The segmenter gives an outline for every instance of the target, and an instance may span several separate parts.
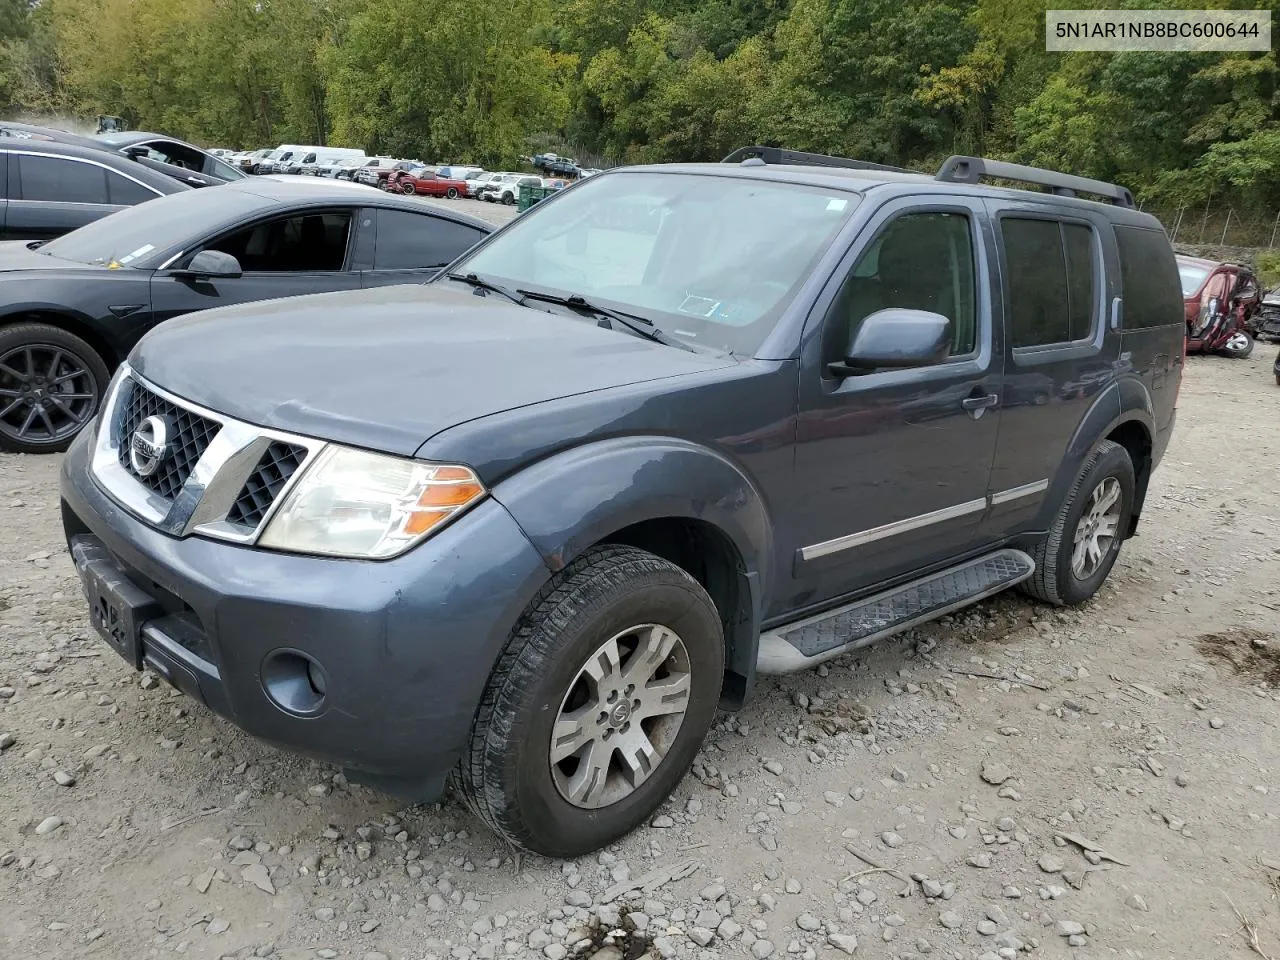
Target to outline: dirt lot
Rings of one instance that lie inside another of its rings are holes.
[[[1280,456],[1271,347],[1249,361],[1191,360],[1174,443],[1153,485],[1140,538],[1126,545],[1110,584],[1088,608],[1059,613],[1011,595],[820,670],[765,684],[747,711],[721,720],[693,773],[651,825],[609,851],[571,864],[515,857],[456,803],[406,810],[323,767],[259,745],[149,676],[135,674],[91,635],[57,520],[56,458],[0,457],[0,957],[241,957],[492,960],[496,958],[633,960],[642,952],[707,960],[720,956],[952,958],[1075,957],[1179,958],[1280,957],[1280,504],[1275,495]],[[610,950],[592,920],[633,931]]]

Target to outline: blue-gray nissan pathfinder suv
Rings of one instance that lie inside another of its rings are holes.
[[[437,797],[449,776],[479,815],[511,843],[552,856],[574,856],[609,843],[646,819],[687,772],[718,707],[741,706],[758,674],[801,670],[1014,585],[1046,603],[1079,604],[1097,592],[1138,521],[1150,478],[1169,441],[1182,369],[1184,328],[1178,273],[1165,231],[1117,185],[1017,165],[955,156],[934,177],[848,160],[755,147],[716,163],[625,168],[596,175],[547,200],[482,242],[431,283],[248,304],[177,318],[147,334],[112,381],[100,415],[66,455],[61,482],[64,524],[97,630],[136,668],[147,667],[257,737],[346,767],[352,777],[411,800]]]

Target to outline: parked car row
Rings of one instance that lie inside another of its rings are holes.
[[[49,241],[0,243],[0,450],[34,453],[62,450],[97,410],[112,372],[146,331],[170,317],[218,306],[311,293],[361,289],[427,280],[494,229],[479,219],[348,184],[311,185],[275,176],[242,180],[214,190],[185,190],[128,208]],[[0,169],[8,158],[20,171],[27,154],[0,146]],[[141,187],[97,166],[98,178],[108,177],[108,191],[120,183]]]

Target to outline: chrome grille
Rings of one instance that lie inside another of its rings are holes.
[[[255,543],[279,498],[286,495],[306,464],[325,447],[324,441],[264,428],[203,408],[144,380],[123,364],[107,393],[91,456],[91,471],[101,487],[123,507],[156,528],[175,536],[197,534],[240,543]],[[165,422],[166,446],[160,469],[147,478],[134,471],[130,451],[135,432],[147,417],[162,417]]]
[[[288,481],[305,459],[308,452],[305,447],[282,441],[273,441],[268,446],[242,488],[226,517],[226,522],[254,528],[258,526]]]
[[[173,500],[189,478],[197,463],[220,429],[220,424],[175,404],[153,392],[134,380],[126,388],[128,392],[120,404],[117,422],[121,439],[118,455],[120,465],[140,482],[167,500]],[[158,416],[167,421],[170,432],[170,451],[153,475],[142,477],[133,468],[130,455],[130,440],[141,422],[150,416]]]

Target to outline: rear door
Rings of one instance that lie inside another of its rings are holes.
[[[422,282],[429,279],[484,237],[484,232],[469,225],[429,213],[395,209],[379,208],[365,213],[372,214],[376,227],[372,267],[362,272],[362,286],[373,287],[401,283]]]
[[[1110,223],[1093,212],[1075,206],[988,200],[998,251],[1006,338],[1001,417],[991,480],[991,507],[983,527],[984,539],[1010,536],[1036,519],[1049,487],[1067,458],[1069,442],[1099,393],[1114,379],[1121,337],[1109,320],[1109,304],[1119,293],[1116,252]]]
[[[51,153],[15,152],[11,156],[10,184],[12,189],[6,217],[6,238],[16,240],[41,240],[54,238],[122,208],[123,204],[111,204],[106,167],[78,158]]]
[[[152,280],[153,321],[158,322],[185,313],[214,307],[275,298],[360,288],[360,273],[352,268],[358,210],[351,207],[319,210],[296,211],[246,224],[185,252],[167,269],[157,271]],[[217,250],[234,256],[242,267],[242,276],[234,278],[196,279],[173,276],[172,269],[184,267],[200,250]]]

